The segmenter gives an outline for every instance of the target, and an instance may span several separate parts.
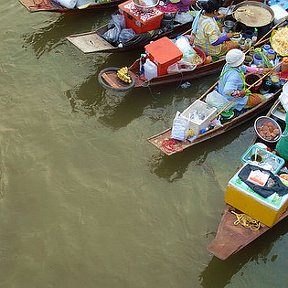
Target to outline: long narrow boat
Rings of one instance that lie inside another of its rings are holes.
[[[216,235],[214,239],[208,246],[208,251],[214,254],[218,258],[222,260],[226,259],[230,256],[238,252],[263,234],[274,227],[271,228],[261,223],[261,228],[258,230],[254,230],[248,229],[240,225],[234,225],[235,220],[235,215],[230,212],[235,211],[239,213],[235,208],[231,206],[226,204],[217,231]],[[286,210],[281,216],[275,225],[281,221],[288,216],[288,210]],[[279,104],[279,100],[277,100],[268,113],[267,116],[270,116],[275,107]],[[259,139],[255,138],[254,142],[259,142]]]
[[[172,127],[158,134],[152,136],[147,139],[153,145],[164,153],[169,156],[176,153],[181,152],[186,149],[223,134],[230,130],[235,128],[244,123],[254,118],[258,115],[268,110],[271,105],[280,94],[282,89],[280,89],[271,96],[271,97],[265,100],[265,101],[250,109],[248,109],[243,113],[233,118],[220,126],[214,128],[202,134],[198,135],[196,139],[191,142],[187,140],[181,141],[171,139]],[[199,100],[204,99],[207,94],[213,89],[216,84],[215,84],[199,98]]]
[[[125,1],[126,0],[110,0],[109,2],[103,3],[97,3],[86,6],[71,8],[67,8],[58,4],[52,0],[19,0],[20,3],[30,12],[49,12],[70,13],[77,13],[82,11],[99,10],[103,10],[111,8],[114,8],[119,4]]]
[[[191,21],[184,24],[181,24],[177,22],[174,22],[173,29],[166,30],[164,29],[158,29],[154,31],[149,32],[140,34],[136,37],[130,41],[125,44],[121,48],[108,42],[102,36],[108,29],[108,24],[105,25],[93,31],[67,36],[66,39],[76,46],[80,50],[85,53],[105,52],[107,53],[124,52],[132,50],[143,47],[151,41],[154,41],[159,38],[165,36],[172,38],[177,36],[189,29],[191,26]]]
[[[113,67],[104,68],[99,72],[98,76],[98,80],[102,87],[106,89],[110,89],[116,91],[128,91],[136,88],[149,87],[174,83],[180,83],[192,80],[210,75],[219,72],[225,64],[225,57],[223,57],[218,60],[212,62],[207,65],[205,61],[202,65],[198,65],[194,70],[182,72],[177,72],[160,76],[153,78],[149,81],[141,77],[139,72],[140,70],[140,59],[137,59],[128,69],[129,74],[132,80],[132,84],[128,84],[120,80],[117,76],[117,68]],[[266,41],[271,32],[284,23],[287,20],[285,19],[278,23],[259,39],[256,44],[249,49],[252,49],[258,47]]]
[[[129,74],[133,82],[133,86],[129,86],[118,78],[116,73],[118,69],[110,68],[106,68],[100,71],[98,76],[98,80],[101,85],[106,89],[111,89],[117,91],[123,91],[137,88],[150,87],[174,83],[179,83],[192,80],[210,75],[219,72],[225,64],[225,57],[211,63],[199,66],[194,70],[182,72],[168,74],[160,76],[153,78],[149,81],[144,78],[141,78],[139,73],[140,69],[140,59],[138,59],[128,68]]]

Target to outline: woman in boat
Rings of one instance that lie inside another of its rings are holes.
[[[284,131],[281,136],[279,141],[277,142],[276,149],[277,153],[284,159],[287,161],[288,161],[288,112],[286,112],[286,126]]]
[[[228,50],[239,47],[239,43],[229,40],[233,37],[233,33],[228,33],[223,35],[221,31],[217,22],[219,18],[225,15],[218,15],[218,10],[220,6],[218,0],[207,0],[205,1],[197,1],[202,8],[195,18],[192,25],[192,30],[190,39],[190,43],[193,44],[201,49],[208,55],[214,56],[218,56],[222,54],[225,54]]]
[[[255,106],[263,101],[260,94],[254,94],[249,100],[248,96],[249,92],[246,88],[244,73],[248,72],[251,73],[266,73],[272,69],[268,68],[256,68],[247,66],[243,64],[245,58],[245,54],[241,50],[237,49],[231,49],[226,55],[226,63],[222,69],[220,76],[218,85],[217,90],[219,98],[224,97],[227,103],[233,101],[233,105],[230,106],[230,109],[234,109],[240,112],[244,107],[248,108],[249,107]],[[211,102],[211,98],[207,94],[206,102],[213,106]]]

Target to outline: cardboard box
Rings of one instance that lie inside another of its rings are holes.
[[[275,193],[268,198],[264,198],[255,192],[238,177],[239,170],[232,178],[229,182],[226,189],[225,198],[225,202],[253,218],[270,227],[274,225],[283,213],[284,213],[288,206],[288,194],[282,197]]]
[[[182,58],[183,54],[179,48],[167,37],[163,37],[145,46],[145,50],[150,60],[154,62],[157,65],[158,69],[158,76],[164,75],[167,74],[167,68],[178,61]]]

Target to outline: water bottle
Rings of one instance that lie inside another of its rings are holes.
[[[252,36],[251,41],[252,39],[252,43],[256,43],[257,41],[258,36],[258,32],[257,28],[255,28],[253,33]]]

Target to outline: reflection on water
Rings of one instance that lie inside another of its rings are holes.
[[[214,256],[207,266],[199,276],[202,287],[206,288],[215,287],[224,287],[231,282],[232,277],[240,271],[247,263],[252,262],[260,264],[265,263],[269,261],[274,262],[280,255],[275,254],[269,255],[275,243],[284,235],[288,232],[288,226],[287,228],[288,219],[284,219],[284,220],[270,230],[265,233],[264,234],[242,250],[236,254],[224,261],[220,260]],[[267,287],[263,282],[259,283],[259,287]],[[213,286],[210,284],[213,283]]]
[[[65,37],[73,34],[85,32],[90,31],[105,24],[109,21],[111,12],[104,12],[94,11],[93,13],[69,14],[61,14],[55,21],[54,19],[55,15],[52,15],[51,19],[45,22],[45,26],[30,33],[23,34],[24,43],[25,42],[24,46],[32,46],[34,50],[37,57],[38,58],[45,53],[49,52],[57,47],[67,41]],[[73,46],[73,49],[77,49],[77,48]]]

